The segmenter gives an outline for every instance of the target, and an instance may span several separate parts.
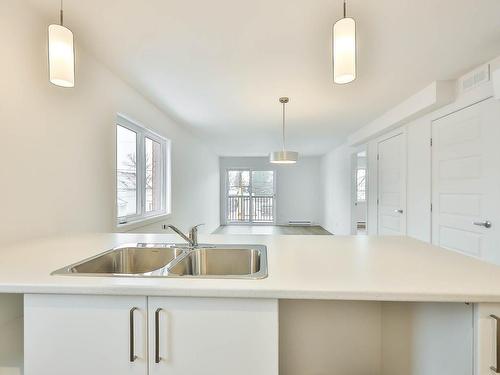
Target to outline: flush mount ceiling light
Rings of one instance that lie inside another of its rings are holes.
[[[74,50],[73,33],[67,28],[63,26],[63,0],[61,0],[60,15],[60,24],[52,24],[48,26],[48,48],[49,70],[49,81],[55,85],[63,87],[74,87],[74,71],[75,67]]]
[[[333,70],[334,82],[338,84],[345,84],[353,81],[356,77],[356,24],[354,19],[346,17],[346,0],[344,0],[343,9],[343,18],[336,22],[333,27]]]
[[[271,153],[269,158],[271,163],[280,164],[293,164],[297,162],[298,158],[298,152],[292,151],[287,151],[285,145],[285,106],[289,101],[289,97],[280,97],[279,101],[282,105],[282,150],[273,152]]]

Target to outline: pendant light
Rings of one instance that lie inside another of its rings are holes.
[[[344,0],[343,9],[343,18],[336,22],[333,27],[333,68],[334,82],[338,84],[345,84],[353,81],[356,77],[356,24],[354,19],[346,17],[346,0]]]
[[[279,101],[282,105],[282,150],[273,152],[271,153],[269,158],[271,163],[280,164],[293,164],[297,162],[298,158],[298,152],[292,151],[287,151],[285,147],[285,106],[289,101],[289,97],[280,97]]]
[[[48,49],[49,71],[49,81],[55,85],[63,87],[74,87],[74,72],[75,66],[73,33],[67,28],[63,26],[63,0],[61,0],[60,15],[60,24],[52,24],[48,26]]]

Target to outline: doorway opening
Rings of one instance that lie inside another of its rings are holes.
[[[226,174],[226,185],[225,214],[226,224],[275,224],[275,178],[273,170],[229,169]]]
[[[351,165],[352,167],[352,187],[351,224],[351,233],[355,235],[367,235],[367,152],[365,147],[357,152],[353,153]]]

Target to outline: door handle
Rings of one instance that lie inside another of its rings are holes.
[[[396,213],[403,214],[404,211],[401,209],[395,209],[394,212]]]
[[[479,222],[473,222],[473,225],[480,226],[482,226],[486,228],[491,228],[492,224],[490,221],[486,220],[487,221]]]
[[[160,313],[163,309],[159,308],[155,311],[155,362],[156,364],[160,363],[161,359],[160,354]]]
[[[130,350],[129,355],[129,360],[130,362],[134,362],[137,358],[135,354],[135,350],[134,345],[135,347],[134,320],[134,312],[139,309],[136,307],[134,307],[130,310],[129,315],[129,340],[130,338],[129,347]]]
[[[495,332],[496,341],[495,339],[496,345],[496,367],[492,365],[490,368],[493,372],[498,373],[500,373],[500,367],[499,369],[500,359],[500,332],[499,328],[500,324],[500,318],[495,315],[491,314],[490,317],[496,321],[496,334]]]

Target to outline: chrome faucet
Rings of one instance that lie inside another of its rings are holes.
[[[191,246],[196,247],[198,246],[198,227],[205,224],[201,223],[203,224],[198,224],[192,227],[189,232],[189,237],[191,245]]]
[[[171,229],[181,237],[188,243],[190,247],[197,247],[198,245],[198,227],[204,224],[199,224],[192,227],[189,232],[189,235],[187,236],[180,230],[176,227],[172,225],[163,225],[163,229],[171,228],[169,229]]]

